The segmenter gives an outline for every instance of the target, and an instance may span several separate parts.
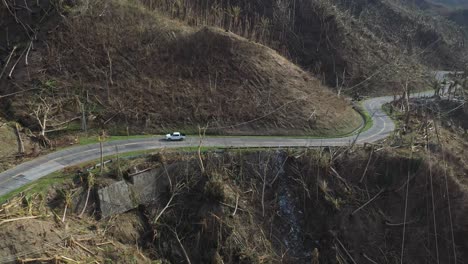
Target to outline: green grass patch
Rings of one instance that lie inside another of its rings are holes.
[[[106,141],[129,140],[130,139],[140,139],[145,138],[158,137],[154,135],[131,135],[129,136],[108,136],[106,139]],[[96,135],[92,135],[94,136],[89,136],[79,137],[79,144],[81,145],[85,145],[99,143],[98,136]]]
[[[0,204],[2,204],[13,197],[23,192],[28,193],[46,193],[50,188],[50,186],[63,184],[69,182],[73,181],[73,175],[65,173],[64,171],[57,171],[39,179],[33,182],[27,184],[23,186],[4,195],[0,196]]]
[[[370,114],[365,108],[362,101],[358,105],[356,105],[356,109],[363,118],[364,120],[364,127],[359,130],[359,133],[362,133],[368,130],[374,125],[373,122],[372,117]]]
[[[396,127],[400,127],[401,125],[401,123],[405,115],[403,112],[395,111],[393,111],[392,112],[390,103],[386,103],[388,104],[384,104],[382,108],[385,113],[396,123]]]
[[[73,172],[68,173],[64,170],[54,172],[35,181],[25,185],[0,197],[0,204],[2,204],[13,197],[21,193],[46,193],[52,185],[60,185],[72,182],[75,175]],[[144,150],[127,152],[118,154],[119,158],[126,159],[124,158],[143,157],[155,153],[163,151],[163,149],[152,150]],[[198,151],[198,146],[192,147],[184,147],[164,149],[165,152],[194,152]],[[233,151],[241,151],[246,153],[256,151],[266,151],[272,149],[265,147],[255,148],[245,147],[247,148],[240,147],[238,148],[229,148]],[[95,160],[89,161],[75,166],[73,167],[86,168],[91,167],[100,162],[100,158]],[[218,147],[204,147],[202,146],[200,150],[204,153],[228,148]],[[103,157],[105,161],[110,159],[114,160],[117,158],[117,154],[114,154]],[[90,171],[98,175],[99,175],[100,168],[95,168]],[[284,148],[290,151],[298,148]]]
[[[4,195],[0,196],[0,204],[2,204],[21,193],[45,193],[49,190],[52,185],[59,185],[73,181],[74,173],[67,173],[63,170],[54,172],[35,181],[27,184]],[[119,158],[141,157],[157,152],[161,152],[161,149],[156,151],[154,150],[148,150],[134,151],[118,154]],[[184,152],[194,152],[198,150],[198,147],[182,147],[180,148],[170,149],[165,151]],[[92,166],[100,162],[100,159],[95,159],[97,160],[89,161],[75,166],[82,168],[87,168]],[[200,151],[205,152],[216,150],[221,148],[213,147],[202,147]],[[105,156],[103,160],[115,159],[117,158],[117,154],[112,154],[114,155]],[[91,172],[98,174],[100,169],[96,168]]]

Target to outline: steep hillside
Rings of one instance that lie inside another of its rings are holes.
[[[420,0],[414,0],[409,2],[409,4],[417,8],[425,11],[432,14],[444,17],[449,20],[462,27],[467,32],[468,32],[468,1],[464,0],[456,1],[446,1],[442,0],[438,1]],[[464,34],[467,35],[468,33]]]
[[[433,143],[435,131],[429,136],[418,135],[414,145],[396,146],[376,145],[367,149],[357,147],[351,151],[333,148],[289,151],[248,151],[202,152],[201,157],[194,153],[176,154],[164,152],[109,164],[102,175],[97,168],[87,173],[74,173],[86,169],[76,167],[59,173],[36,185],[35,193],[28,191],[18,195],[3,205],[6,212],[0,215],[3,225],[0,234],[0,258],[4,260],[64,262],[68,259],[83,263],[209,263],[220,264],[283,263],[287,264],[390,263],[461,263],[467,256],[468,213],[466,176],[467,164],[457,163],[466,153],[452,152],[455,156],[443,156],[445,148],[424,151],[424,145],[428,136]],[[201,171],[200,160],[205,164],[205,170]],[[135,174],[136,169],[145,170]]]
[[[277,1],[212,0],[182,1],[173,6],[164,1],[141,0],[150,8],[164,11],[172,16],[197,25],[207,24],[220,26],[256,41],[265,43],[320,77],[337,90],[365,93],[389,93],[395,88],[394,84],[402,77],[397,72],[405,72],[408,68],[419,69],[413,74],[414,86],[418,86],[424,78],[419,72],[427,72],[427,68],[456,68],[463,64],[465,49],[463,45],[465,37],[459,28],[442,17],[435,16],[431,13],[422,13],[421,8],[425,4],[427,8],[435,5],[423,1],[408,3],[407,1],[385,0],[370,1],[364,0],[344,1],[340,0],[298,1],[281,0]]]
[[[25,43],[20,43],[12,60],[20,59],[28,51],[29,67],[21,60],[9,81],[4,77],[1,82],[4,91],[10,93],[32,88],[36,89],[11,98],[7,105],[3,99],[4,111],[12,118],[19,119],[26,126],[38,131],[61,129],[67,123],[69,128],[80,126],[79,120],[89,120],[88,126],[109,128],[118,125],[123,132],[126,127],[137,132],[155,132],[175,128],[195,131],[197,125],[204,126],[208,124],[212,131],[223,133],[276,134],[294,133],[311,134],[337,134],[349,132],[360,126],[361,119],[345,100],[339,98],[308,74],[271,49],[220,29],[207,27],[191,27],[167,18],[130,1],[94,1],[84,5],[55,7],[62,13],[61,21],[46,29],[48,33],[29,50]],[[47,122],[45,129],[42,124],[46,118]],[[11,69],[11,63],[6,68]]]

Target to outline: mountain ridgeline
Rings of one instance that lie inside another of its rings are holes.
[[[247,38],[267,45],[275,49],[283,55],[318,76],[330,86],[338,90],[363,93],[388,93],[400,78],[398,71],[409,68],[419,68],[413,79],[415,84],[423,78],[419,72],[428,69],[451,69],[462,67],[465,59],[465,35],[459,26],[443,17],[424,11],[417,5],[404,1],[382,0],[373,1],[363,0],[346,1],[342,0],[325,0],[311,1],[299,0],[291,1],[281,0],[277,1],[263,0],[252,1],[240,0],[209,0],[179,1],[173,5],[166,1],[150,0],[141,0],[149,9],[161,11],[195,26],[207,24],[225,28]],[[384,66],[379,73],[375,71]]]
[[[429,0],[431,1],[435,3],[436,3],[448,6],[455,7],[468,7],[468,1],[466,0]]]

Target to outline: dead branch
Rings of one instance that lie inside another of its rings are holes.
[[[64,256],[60,256],[59,259],[62,260],[67,261],[65,262],[79,263],[79,262],[70,258]]]
[[[173,206],[172,203],[173,199],[178,195],[179,195],[181,190],[184,186],[184,184],[182,183],[176,183],[174,187],[173,185],[168,172],[165,165],[163,165],[165,170],[165,173],[168,179],[171,195],[168,202],[167,202],[165,206],[156,217],[153,221],[153,224],[157,224],[157,223],[159,219],[164,213],[167,209]]]
[[[29,52],[31,51],[32,45],[33,43],[31,39],[31,43],[30,41],[28,48],[28,51],[26,51],[26,57],[24,59],[24,64],[27,66],[29,66],[28,55],[29,57]]]
[[[361,206],[352,212],[351,215],[352,216],[365,207],[373,201],[380,195],[385,191],[385,189],[381,189],[376,195]]]
[[[416,220],[411,220],[413,221],[409,221],[401,223],[391,223],[387,221],[386,220],[385,225],[394,227],[399,226],[408,225],[416,222]]]
[[[236,206],[235,206],[228,204],[227,204],[223,202],[218,202],[222,205],[233,209],[236,209]],[[247,212],[247,211],[243,209],[238,206],[237,207],[237,208],[238,211]]]
[[[373,260],[364,253],[363,254],[364,259],[365,258],[370,262],[374,264],[379,264],[377,262]]]
[[[75,245],[76,245],[83,250],[92,255],[96,255],[96,254],[87,248],[83,245],[72,238],[71,241],[72,244]]]
[[[80,116],[76,116],[78,117],[74,117],[68,120],[62,122],[58,124],[50,125],[51,126],[57,127],[58,126],[62,126],[74,121],[80,119]],[[51,132],[49,131],[51,130],[47,131],[45,132]],[[63,129],[62,127],[61,129]]]
[[[181,250],[182,250],[188,264],[191,264],[190,258],[189,257],[179,237],[176,231],[171,229],[170,229],[174,235],[177,241],[181,248]]]
[[[48,257],[34,258],[18,259],[18,262],[21,263],[26,263],[35,262],[33,263],[42,262],[48,262],[52,261],[56,262],[58,261],[58,257],[56,256],[52,257]]]
[[[11,11],[10,7],[6,1],[7,0],[3,0],[3,2],[5,6],[9,12],[15,19],[16,22],[19,23],[17,16]]]
[[[61,131],[67,129],[66,125],[65,127],[63,127],[47,130],[43,132],[48,133],[59,131]]]
[[[12,75],[17,65],[26,51],[26,50],[25,48],[18,58],[12,67],[9,73],[8,78],[11,79],[12,77]]]
[[[14,46],[13,49],[9,55],[4,67],[2,70],[2,72],[0,74],[0,79],[1,79],[11,59],[13,55],[17,48],[17,46]]]
[[[355,260],[353,258],[349,252],[344,246],[342,243],[338,238],[339,237],[335,237],[335,239],[340,245],[345,252],[346,254],[352,262],[352,263],[357,264]]]
[[[61,220],[62,220],[62,223],[64,223],[66,219],[67,209],[71,206],[72,202],[72,193],[69,191],[67,191],[66,190],[64,199],[65,205],[63,216]]]
[[[95,176],[90,171],[89,174],[87,176],[87,194],[86,198],[85,203],[81,212],[79,216],[79,218],[81,218],[85,212],[89,201],[89,198],[91,190],[93,187],[95,183]]]
[[[287,162],[289,157],[286,157],[282,165],[281,164],[281,168],[279,168],[277,173],[276,174],[274,178],[270,183],[270,185],[274,185],[273,184],[276,180],[280,173],[283,168],[284,170],[284,166],[286,162]]]
[[[122,112],[118,112],[113,115],[102,124],[105,125],[118,115]]]
[[[265,217],[265,197],[266,181],[266,177],[268,165],[268,160],[265,164],[263,179],[262,192],[261,204],[262,206],[262,216]]]
[[[342,177],[341,176],[331,165],[330,168],[330,169],[334,176],[336,177],[345,185],[348,190],[351,190],[352,189],[348,184],[346,180]]]
[[[14,18],[16,22],[22,26],[25,31],[26,35],[31,39],[31,34],[30,36],[29,29],[30,30],[36,34],[36,33],[28,24],[29,30],[28,29],[24,23],[19,19],[18,18],[14,12],[10,9],[10,7],[6,1],[7,0],[3,0],[3,2],[9,12]]]
[[[205,167],[203,163],[203,160],[201,154],[201,149],[203,142],[204,136],[205,138],[206,131],[208,127],[208,125],[204,126],[206,127],[201,128],[200,126],[198,127],[199,133],[199,143],[197,151],[198,156],[200,164],[200,168],[203,175],[205,172]]]
[[[23,217],[8,219],[0,221],[0,225],[2,225],[6,223],[18,221],[22,220],[33,219],[40,217],[38,216],[26,216],[28,217]]]
[[[266,185],[266,181],[268,169],[268,165],[270,160],[270,155],[268,155],[267,159],[264,163],[263,172],[262,174],[256,170],[255,171],[255,172],[259,177],[262,181],[262,195],[261,197],[262,213],[263,218],[265,215],[265,205],[264,201],[265,195]]]
[[[26,92],[33,90],[39,90],[39,88],[32,88],[28,89],[21,91],[16,92],[4,95],[0,95],[0,99],[7,97],[8,97],[20,94]]]
[[[24,143],[21,137],[20,130],[19,132],[19,127],[18,123],[15,123],[15,129],[18,140],[19,148],[19,153],[22,154],[25,152]]]
[[[109,50],[107,50],[107,55],[109,63],[109,80],[112,87],[114,84],[112,77],[112,61],[110,55]]]
[[[371,150],[366,166],[362,176],[359,181],[361,184],[366,174],[371,161],[374,150],[374,147],[372,146]]]
[[[153,224],[157,224],[157,223],[159,219],[163,214],[166,210],[172,206],[172,203],[171,205],[173,198],[177,195],[175,194],[177,193],[173,192],[170,197],[169,201],[167,202],[165,206],[156,217],[153,221]]]
[[[115,246],[114,242],[112,241],[106,241],[108,242],[98,243],[97,242],[96,246],[101,246],[111,244]]]
[[[239,199],[239,194],[237,194],[236,197],[236,203],[234,211],[232,215],[233,216],[235,216],[236,212],[237,212]]]
[[[59,260],[69,263],[67,262],[76,263],[80,263],[80,262],[64,256],[53,256],[55,257],[50,257],[34,258],[18,259],[18,262],[21,263],[29,263],[31,262],[36,263],[41,262],[39,263],[45,262],[49,262],[58,263]]]

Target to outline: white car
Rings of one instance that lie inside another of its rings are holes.
[[[166,140],[169,141],[181,141],[185,139],[185,134],[183,134],[179,132],[174,132],[170,134],[166,134]]]

